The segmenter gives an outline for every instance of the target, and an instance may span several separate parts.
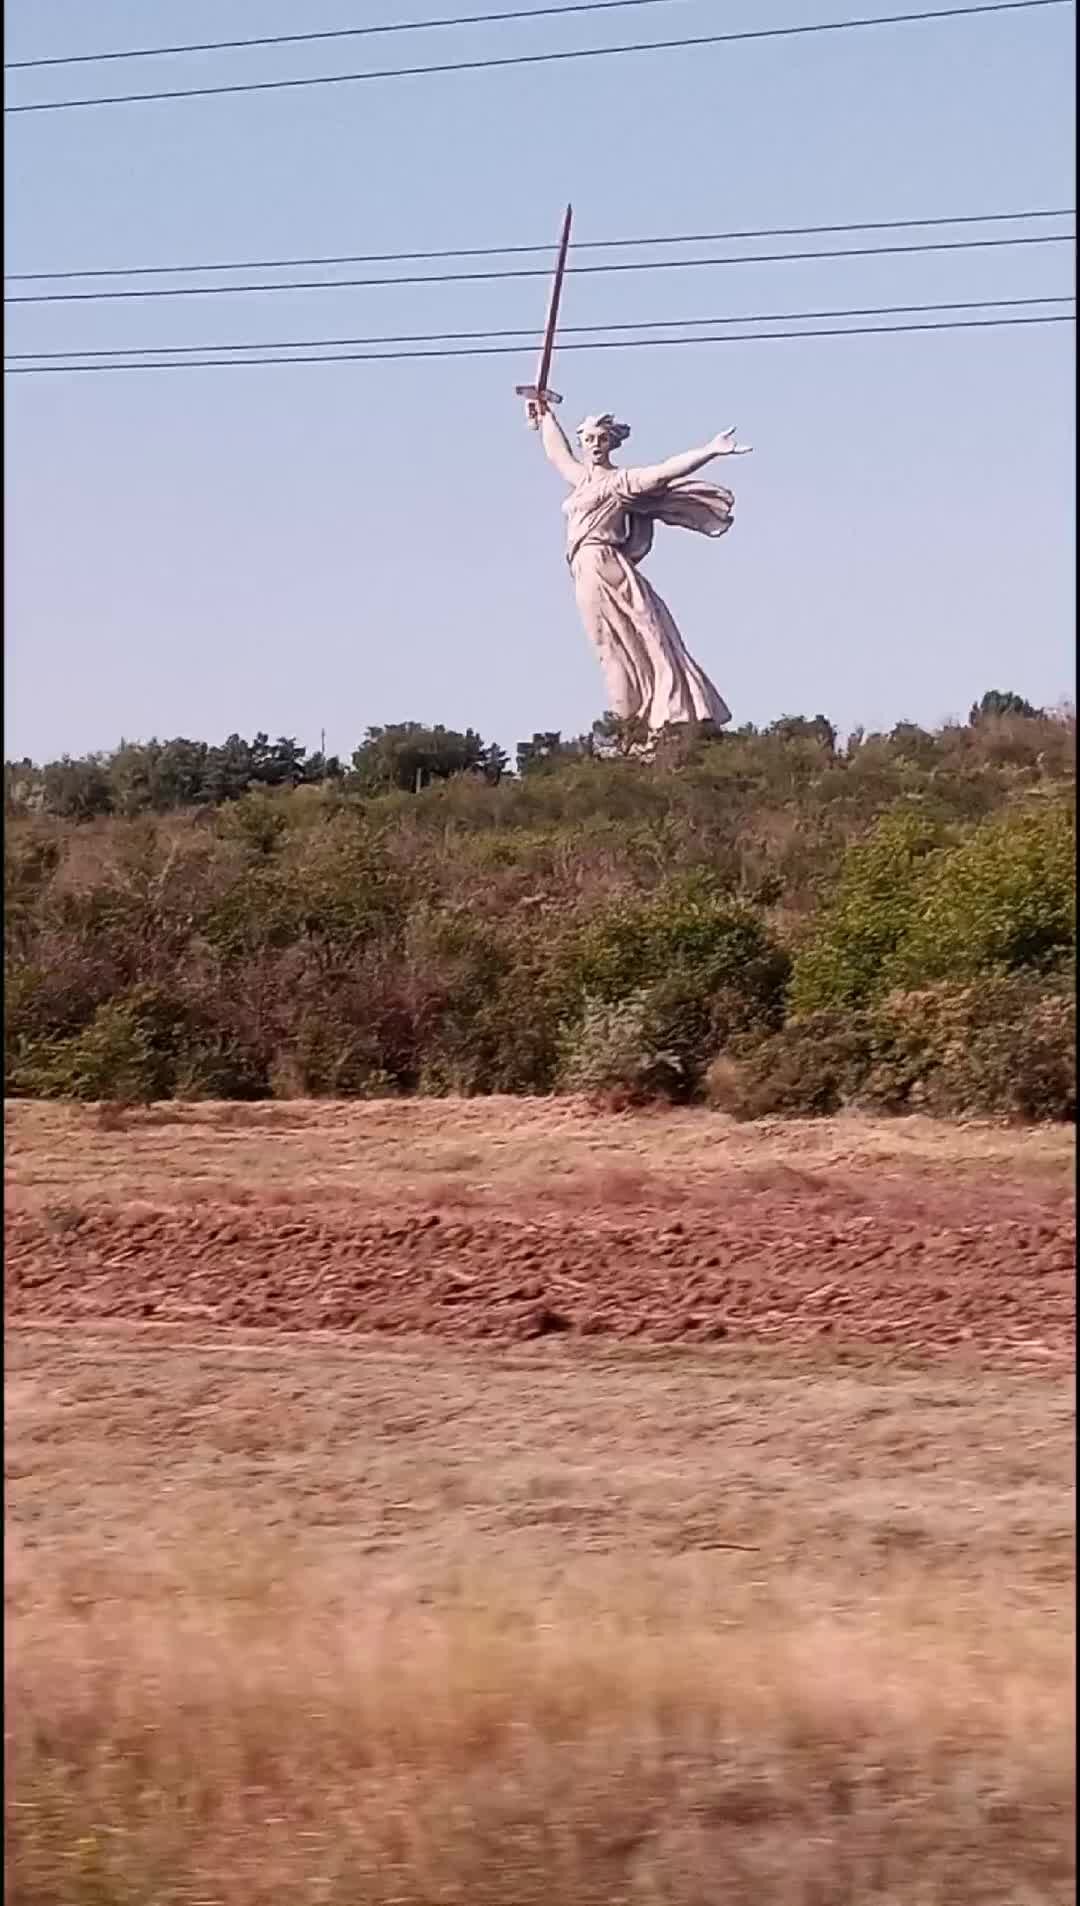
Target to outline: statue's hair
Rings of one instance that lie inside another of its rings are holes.
[[[629,426],[616,420],[612,413],[587,416],[579,425],[576,433],[579,439],[590,429],[603,430],[609,437],[614,448],[618,447],[627,440],[631,433]]]

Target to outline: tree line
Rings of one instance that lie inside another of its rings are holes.
[[[5,761],[5,811],[11,816],[38,812],[77,821],[114,814],[122,816],[224,806],[258,790],[273,791],[326,786],[369,797],[396,791],[410,794],[463,775],[494,785],[510,774],[520,778],[591,760],[636,756],[677,763],[710,742],[771,737],[783,741],[814,741],[830,754],[837,752],[838,734],[826,716],[784,716],[760,729],[750,724],[720,736],[705,723],[677,728],[651,737],[641,723],[605,714],[584,734],[566,738],[558,731],[539,731],[517,744],[513,758],[471,726],[461,732],[443,725],[409,721],[369,727],[348,761],[301,745],[297,737],[258,732],[249,740],[235,732],[218,745],[183,737],[121,742],[115,749],[38,764],[28,758]],[[969,710],[969,725],[1011,717],[1036,718],[1042,713],[1013,691],[989,690]],[[893,732],[897,738],[924,732],[903,722]]]

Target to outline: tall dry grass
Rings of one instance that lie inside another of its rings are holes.
[[[854,1608],[747,1574],[731,1593],[622,1559],[622,1574],[571,1574],[554,1590],[520,1573],[458,1582],[428,1598],[407,1580],[365,1590],[363,1578],[282,1547],[257,1553],[193,1528],[190,1544],[147,1564],[137,1550],[48,1578],[30,1550],[9,1558],[7,1857],[9,1906],[520,1906],[1056,1906],[1073,1895],[1073,1738],[1069,1628],[1000,1603],[991,1584],[879,1586]]]

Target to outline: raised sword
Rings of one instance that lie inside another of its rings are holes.
[[[553,354],[563,280],[565,273],[572,221],[572,207],[568,205],[565,213],[552,284],[544,336],[534,386],[515,386],[517,395],[538,406],[543,402],[558,404],[562,401],[558,394],[549,390],[547,384]]]

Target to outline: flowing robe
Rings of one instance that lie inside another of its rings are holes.
[[[708,720],[720,728],[732,719],[721,695],[688,651],[666,604],[637,570],[650,549],[657,520],[718,538],[732,525],[734,496],[724,488],[690,479],[665,481],[646,469],[585,469],[562,506],[567,519],[567,553],[581,619],[600,657],[610,710],[621,717],[643,717],[652,733],[671,723]]]

